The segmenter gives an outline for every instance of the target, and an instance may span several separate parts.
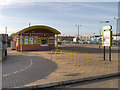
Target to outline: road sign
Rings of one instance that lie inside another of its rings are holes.
[[[109,26],[105,26],[103,27],[102,40],[102,46],[104,46],[104,61],[105,59],[105,46],[108,46],[109,48],[109,61],[111,61],[111,53],[112,39],[112,30],[111,32],[112,26],[111,25]]]

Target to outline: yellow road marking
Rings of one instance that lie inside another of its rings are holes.
[[[1,77],[5,77],[10,75],[15,74],[19,72],[23,71],[30,67],[32,64],[32,58],[30,61],[30,64],[27,66],[19,70],[8,74],[5,74]]]
[[[2,76],[4,77],[9,75],[10,74],[6,74],[4,75]]]

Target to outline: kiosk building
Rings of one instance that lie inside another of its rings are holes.
[[[21,51],[37,50],[50,50],[55,48],[55,39],[58,42],[58,39],[56,39],[55,38],[55,34],[57,38],[58,38],[58,33],[59,34],[61,34],[59,31],[51,27],[42,25],[37,25],[35,26],[31,26],[24,29],[12,35],[12,45],[13,49],[17,49],[15,50],[19,51],[23,52]],[[58,49],[58,44],[57,42],[57,47]]]

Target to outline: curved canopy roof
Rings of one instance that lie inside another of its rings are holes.
[[[27,31],[35,29],[42,29],[47,30],[55,34],[62,34],[57,30],[48,26],[41,25],[37,25],[35,26],[31,26],[24,29],[12,35],[13,36],[18,34],[22,34]]]

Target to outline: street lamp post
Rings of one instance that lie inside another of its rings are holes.
[[[120,20],[120,19],[116,18],[113,19],[116,19],[116,47],[117,45],[117,38],[118,26],[118,20]]]
[[[102,37],[101,36],[101,23],[109,23],[109,21],[100,21],[100,28],[99,37]],[[99,39],[99,50],[100,48],[100,38]]]
[[[78,39],[79,37],[79,27],[83,25],[79,25],[77,24],[74,26],[78,26]]]
[[[29,28],[31,24],[29,22]]]

